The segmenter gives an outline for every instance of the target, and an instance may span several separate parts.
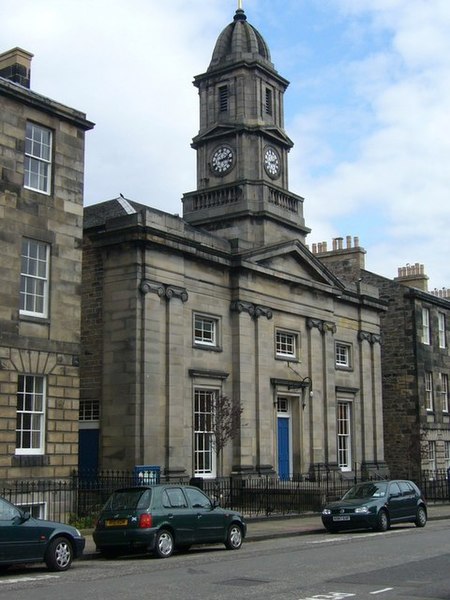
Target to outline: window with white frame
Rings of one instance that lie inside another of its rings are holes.
[[[431,340],[430,319],[430,312],[428,308],[422,308],[422,343],[427,345],[431,345]]]
[[[43,501],[42,503],[36,503],[28,504],[18,503],[17,505],[24,511],[29,512],[32,517],[39,519],[46,519],[46,505]]]
[[[449,410],[449,391],[448,374],[444,373],[441,373],[440,376],[441,389],[440,390],[442,411],[448,414]]]
[[[444,454],[445,464],[445,468],[448,469],[450,468],[450,441],[445,441],[444,444]]]
[[[194,391],[194,469],[195,475],[206,477],[215,477],[216,473],[216,458],[213,443],[213,433],[212,429],[214,404],[217,398],[218,390],[205,388],[196,388]]]
[[[432,372],[427,371],[425,374],[425,406],[427,411],[433,411],[434,407],[433,404],[433,379]]]
[[[194,314],[193,319],[193,328],[194,344],[212,347],[218,347],[218,337],[219,321],[217,318],[201,314]]]
[[[338,402],[337,409],[338,410],[337,417],[337,428],[338,460],[338,465],[342,471],[351,471],[351,404],[348,402]]]
[[[340,342],[336,342],[335,347],[335,361],[336,367],[343,368],[351,368],[351,345]]]
[[[438,314],[438,321],[439,343],[439,347],[442,348],[446,348],[446,321],[445,314],[440,312]]]
[[[433,477],[436,473],[436,442],[434,441],[429,441],[428,444],[428,465],[429,475]]]
[[[30,239],[22,239],[21,258],[20,293],[20,314],[46,318],[48,314],[49,278],[49,266],[50,246],[42,242]]]
[[[26,126],[25,152],[24,175],[25,173],[24,185],[26,188],[50,195],[51,185],[52,135],[51,130],[30,122],[28,122]]]
[[[79,421],[87,422],[98,421],[100,414],[100,408],[99,401],[95,399],[81,399],[79,407]]]
[[[281,330],[276,330],[276,356],[282,358],[298,358],[298,335],[292,332]]]
[[[40,376],[28,375],[18,375],[16,423],[16,454],[28,455],[32,454],[36,455],[44,453],[46,391],[45,378]]]

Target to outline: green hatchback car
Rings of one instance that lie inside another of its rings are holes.
[[[33,518],[29,513],[14,505],[0,496],[0,568],[4,569],[15,564],[19,564],[45,562],[48,568],[53,571],[65,571],[70,567],[73,559],[81,556],[85,546],[85,539],[76,528],[62,523]]]
[[[389,481],[369,481],[358,484],[349,489],[341,500],[327,504],[322,511],[322,522],[327,531],[334,533],[344,529],[355,529],[370,528],[376,531],[386,531],[392,523],[410,522],[419,527],[425,527],[427,520],[427,510],[425,500],[421,492],[414,482],[407,480],[391,480]]]
[[[97,548],[106,558],[137,551],[150,552],[160,558],[167,558],[176,550],[185,551],[195,544],[224,543],[227,549],[236,550],[240,548],[246,533],[246,522],[241,514],[220,507],[197,487],[169,484],[157,484],[146,486],[132,487],[119,489],[112,493],[101,511],[93,536]]]

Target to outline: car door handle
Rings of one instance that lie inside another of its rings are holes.
[[[170,513],[166,516],[170,519],[173,519],[173,515],[174,517],[173,513]]]
[[[197,513],[197,517],[198,519],[202,518],[202,514],[201,513]]]

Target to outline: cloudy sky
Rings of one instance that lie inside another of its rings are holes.
[[[249,22],[259,30],[269,45],[276,70],[292,83],[285,94],[285,129],[296,145],[290,155],[290,190],[305,198],[304,210],[307,225],[312,229],[308,244],[347,235],[358,236],[367,253],[365,267],[388,277],[396,276],[398,267],[421,262],[430,278],[429,289],[450,287],[450,0],[242,0]],[[198,96],[191,80],[207,69],[218,33],[232,20],[238,0],[17,0],[0,0],[0,52],[19,46],[33,53],[32,89],[84,112],[97,126],[87,134],[85,200],[86,205],[117,197],[121,193],[126,197],[172,213],[181,214],[182,193],[195,190],[195,153],[189,144],[198,131]]]

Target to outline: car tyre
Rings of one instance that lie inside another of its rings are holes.
[[[375,528],[376,531],[383,532],[387,531],[389,528],[389,517],[386,511],[384,510],[380,510],[377,516],[377,522]]]
[[[158,532],[156,536],[154,552],[158,558],[166,558],[170,557],[173,553],[175,544],[174,543],[174,539],[172,534],[168,529],[163,529]]]
[[[243,534],[242,527],[236,523],[232,523],[227,531],[227,535],[225,545],[228,550],[237,550],[241,548],[243,541]]]
[[[418,507],[415,521],[415,525],[418,527],[424,527],[426,524],[427,520],[427,516],[426,511],[423,506],[419,506],[421,507]]]
[[[73,559],[73,550],[71,542],[65,537],[57,537],[51,541],[46,551],[44,559],[47,566],[51,571],[65,571],[70,567]]]

